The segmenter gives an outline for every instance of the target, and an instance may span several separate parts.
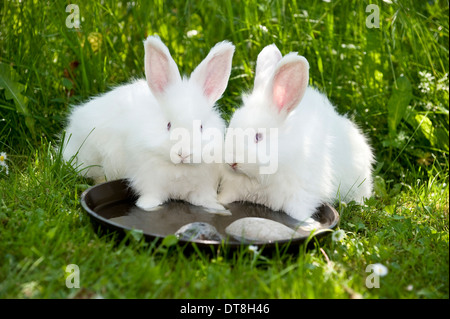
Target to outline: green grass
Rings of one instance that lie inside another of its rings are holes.
[[[355,1],[230,1],[150,1],[141,3],[77,1],[82,19],[80,31],[67,28],[65,7],[69,2],[54,3],[3,1],[0,8],[0,151],[7,154],[8,175],[0,168],[0,298],[249,298],[449,298],[449,188],[448,139],[449,133],[448,48],[449,32],[448,1]],[[158,33],[168,46],[183,73],[190,73],[216,42],[228,39],[236,45],[232,75],[225,96],[218,102],[227,120],[239,105],[241,92],[252,87],[255,62],[258,53],[266,45],[275,43],[283,53],[296,50],[310,61],[311,84],[326,92],[341,113],[347,113],[369,137],[377,158],[374,196],[363,206],[342,202],[338,207],[341,217],[339,228],[347,234],[341,242],[333,241],[330,236],[312,243],[311,250],[302,246],[294,253],[242,250],[229,254],[222,251],[185,253],[183,247],[148,244],[131,232],[127,242],[97,235],[79,204],[79,195],[90,185],[63,162],[55,147],[70,106],[132,78],[143,76],[143,38],[152,33]],[[380,263],[388,268],[388,274],[380,279],[380,288],[366,288],[367,265]],[[68,263],[80,266],[80,289],[68,289],[64,283]],[[367,29],[365,8],[372,2],[380,7],[380,28]],[[189,30],[198,30],[197,36],[187,37]]]

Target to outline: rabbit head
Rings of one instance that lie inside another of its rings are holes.
[[[231,43],[224,41],[217,44],[212,48],[206,58],[198,65],[189,78],[180,76],[179,70],[168,49],[157,36],[150,36],[144,41],[145,53],[145,74],[147,83],[161,110],[159,127],[157,129],[163,131],[163,134],[155,134],[160,137],[147,142],[159,145],[149,145],[156,153],[175,164],[186,163],[199,163],[201,159],[201,146],[215,140],[222,143],[225,124],[214,104],[221,96],[226,88],[231,71],[231,65],[234,47]],[[205,132],[209,133],[205,137]]]
[[[300,102],[308,86],[309,74],[309,64],[305,58],[294,53],[290,53],[283,57],[275,45],[269,45],[263,49],[258,56],[256,70],[254,87],[252,92],[243,96],[243,106],[236,110],[230,122],[226,137],[225,150],[225,160],[233,170],[256,178],[262,174],[270,174],[275,172],[278,164],[279,142],[286,138],[286,119],[296,108]],[[241,133],[241,138],[235,137]],[[265,166],[268,170],[262,170]]]

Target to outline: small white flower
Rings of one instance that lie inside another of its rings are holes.
[[[421,82],[418,87],[419,87],[420,91],[423,93],[425,93],[430,92],[431,88],[430,90],[430,83],[428,82]]]
[[[426,71],[419,71],[420,83],[418,86],[418,87],[422,93],[427,93],[431,91],[431,84],[433,84],[435,79],[435,77],[430,73]]]
[[[345,232],[342,230],[337,230],[333,232],[332,236],[332,240],[336,242],[340,242],[343,241],[346,236]]]
[[[268,32],[268,28],[266,26],[262,25],[258,25],[259,28],[262,32],[267,33]]]
[[[21,285],[22,294],[27,298],[31,298],[36,297],[36,296],[40,291],[42,289],[38,282],[34,281],[30,281],[32,282],[28,282]]]
[[[437,88],[436,86],[437,91],[441,91],[441,90],[449,92],[449,82],[448,73],[446,73],[443,78],[439,79],[437,82]]]
[[[198,31],[196,30],[189,30],[191,31],[187,31],[187,37],[190,38],[198,35]]]
[[[381,277],[386,276],[388,272],[388,268],[382,264],[381,263],[377,263],[373,265],[373,273]]]
[[[426,71],[419,71],[419,76],[424,80],[428,80],[426,81],[430,82],[434,80],[434,76],[430,73]]]
[[[248,248],[248,250],[254,253],[256,253],[258,251],[258,247],[254,245],[249,245]]]
[[[6,163],[7,157],[6,153],[2,152],[0,154],[0,171],[6,170],[5,171],[7,175],[9,173],[8,166]]]

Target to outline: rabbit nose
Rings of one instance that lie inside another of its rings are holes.
[[[186,154],[181,151],[180,152],[179,150],[178,155],[180,158],[182,163],[192,155],[190,153]]]
[[[236,170],[237,166],[237,163],[231,163],[233,164],[229,164],[232,169],[235,170]]]

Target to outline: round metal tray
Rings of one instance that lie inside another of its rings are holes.
[[[93,222],[105,230],[123,232],[134,229],[141,230],[147,240],[162,239],[167,236],[173,234],[184,225],[195,222],[205,222],[215,227],[226,240],[222,242],[210,240],[191,240],[179,239],[178,243],[187,243],[194,242],[199,246],[218,246],[223,245],[234,248],[247,244],[268,247],[287,244],[292,245],[299,245],[311,236],[321,236],[327,233],[339,223],[339,213],[329,205],[322,205],[313,216],[309,225],[298,228],[299,222],[282,212],[275,212],[265,206],[242,202],[237,202],[226,206],[232,214],[228,216],[213,214],[206,211],[201,207],[195,206],[183,201],[170,201],[162,205],[160,209],[148,212],[138,208],[135,204],[136,198],[125,180],[115,180],[90,187],[81,195],[81,203]],[[301,236],[290,240],[243,242],[226,235],[224,229],[234,221],[245,217],[257,217],[270,219],[281,223],[291,228],[300,229]]]

